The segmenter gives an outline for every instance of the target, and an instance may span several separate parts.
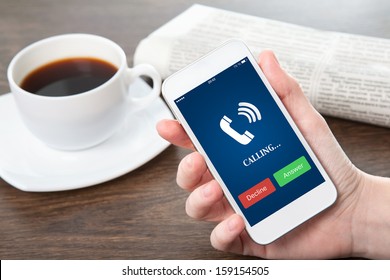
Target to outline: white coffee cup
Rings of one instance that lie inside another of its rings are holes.
[[[39,139],[52,148],[64,150],[77,150],[92,147],[108,139],[121,125],[128,115],[147,106],[159,96],[161,88],[161,77],[153,67],[145,64],[136,66],[128,69],[125,53],[117,44],[103,37],[87,34],[67,34],[52,37],[33,43],[22,50],[14,57],[9,66],[7,74],[11,90],[24,123],[29,130]],[[21,88],[20,84],[25,77],[34,70],[51,62],[69,58],[80,58],[96,58],[110,63],[118,69],[114,76],[103,84],[88,91],[73,95],[56,97],[33,94]],[[149,77],[153,80],[153,87],[150,93],[142,97],[135,97],[129,96],[129,88],[136,78],[142,75]]]

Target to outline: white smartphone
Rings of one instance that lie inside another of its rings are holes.
[[[236,212],[244,217],[247,232],[256,243],[268,244],[328,207],[336,200],[337,192],[335,187],[264,75],[246,45],[241,40],[231,40],[200,59],[169,77],[164,82],[162,88],[163,97],[189,136],[197,150],[203,155],[213,176],[220,184],[226,197]]]

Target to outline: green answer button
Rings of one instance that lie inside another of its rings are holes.
[[[311,169],[311,167],[308,162],[304,156],[302,156],[293,162],[289,164],[273,174],[273,175],[280,187],[282,187],[290,182],[303,174]]]

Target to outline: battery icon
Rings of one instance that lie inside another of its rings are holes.
[[[245,59],[241,61],[241,64],[245,63],[247,61]]]

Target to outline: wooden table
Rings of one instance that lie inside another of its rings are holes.
[[[134,171],[111,181],[91,187],[71,191],[50,193],[28,193],[15,189],[0,178],[0,259],[192,259],[237,259],[246,257],[215,251],[210,245],[209,236],[214,224],[195,221],[186,216],[184,209],[187,194],[176,186],[175,180],[177,164],[187,151],[174,147],[170,147],[153,160]],[[14,1],[0,0],[0,93],[10,92],[6,77],[6,69],[13,56],[23,47],[35,41],[52,35],[73,32],[93,33],[107,37],[119,43],[127,53],[130,66],[132,63],[132,55],[139,41],[161,25],[190,6],[192,1],[103,1],[56,1],[48,0],[32,1],[26,0]],[[235,1],[230,3],[220,0],[201,3],[236,11],[323,29],[390,38],[390,3],[386,0],[367,0],[343,2],[337,1],[272,1]],[[327,117],[328,122],[336,137],[355,165],[369,173],[390,177],[390,129]]]

